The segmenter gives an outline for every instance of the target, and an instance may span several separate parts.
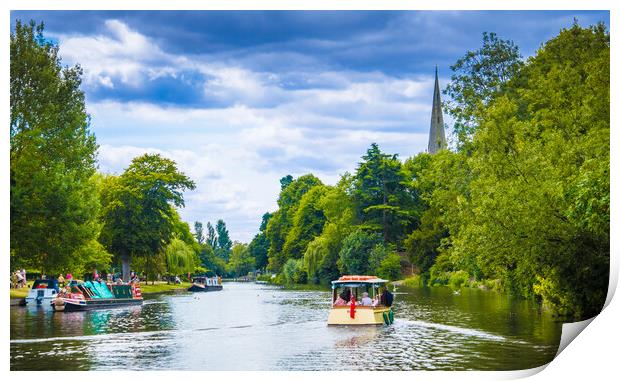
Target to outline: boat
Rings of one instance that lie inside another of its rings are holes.
[[[55,311],[62,311],[67,312],[106,308],[118,307],[134,305],[141,305],[143,301],[139,283],[119,284],[107,284],[104,282],[90,281],[84,282],[73,282],[61,291],[51,303]]]
[[[391,308],[393,296],[387,288],[388,280],[381,279],[375,276],[367,275],[343,275],[338,280],[332,281],[332,298],[331,309],[328,318],[328,325],[380,325],[384,324],[389,325],[393,323],[394,315]]]
[[[55,279],[37,279],[32,286],[24,300],[24,304],[35,304],[39,305],[44,303],[48,303],[55,298],[60,291],[59,288],[58,281]]]
[[[221,277],[213,277],[199,276],[192,279],[192,285],[188,289],[188,291],[195,292],[215,291],[219,291],[223,289],[222,284]]]

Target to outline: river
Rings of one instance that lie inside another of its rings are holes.
[[[531,303],[497,293],[474,289],[463,289],[457,293],[447,287],[419,288],[398,287],[394,300],[395,322],[390,326],[368,327],[335,327],[326,325],[331,293],[324,291],[284,290],[274,286],[249,283],[225,283],[221,292],[146,295],[144,305],[126,308],[57,314],[47,307],[10,307],[10,370],[373,370],[512,370],[536,367],[551,361],[557,351],[562,326]]]

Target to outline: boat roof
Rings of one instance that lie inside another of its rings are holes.
[[[334,285],[339,284],[366,284],[383,283],[387,283],[388,281],[375,276],[363,275],[343,275],[337,280],[330,282]]]

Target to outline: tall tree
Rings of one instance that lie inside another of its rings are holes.
[[[401,164],[396,155],[390,155],[382,153],[377,144],[373,143],[367,151],[366,155],[362,156],[363,162],[360,163],[356,172],[353,194],[358,211],[358,215],[365,228],[380,232],[386,243],[398,243],[404,233],[415,221],[416,216],[412,214],[413,204],[412,195],[406,187],[404,173],[401,169]]]
[[[195,237],[196,237],[197,242],[201,245],[205,243],[205,238],[204,233],[203,226],[201,222],[196,221],[194,224]]]
[[[216,224],[215,230],[217,234],[217,240],[215,250],[216,255],[225,260],[228,261],[233,244],[232,240],[230,238],[225,222],[221,219],[219,219]]]
[[[304,194],[308,192],[313,187],[317,185],[322,185],[321,181],[312,174],[307,174],[292,181],[281,190],[278,200],[279,209],[274,213],[267,224],[266,234],[270,243],[269,254],[269,268],[273,271],[279,271],[287,259],[283,251],[283,247],[288,233],[292,227],[295,213]]]
[[[518,47],[511,41],[498,38],[496,34],[484,32],[482,47],[474,51],[469,51],[450,68],[454,73],[451,77],[451,82],[444,91],[452,100],[446,104],[447,111],[455,120],[453,128],[457,136],[459,148],[468,147],[478,124],[477,118],[492,99],[501,93],[509,80],[515,76],[523,65]]]
[[[10,242],[12,266],[28,266],[56,272],[82,266],[88,259],[85,253],[91,253],[98,233],[97,222],[99,203],[95,180],[91,179],[95,172],[96,151],[97,147],[94,136],[89,129],[89,117],[85,109],[84,94],[80,89],[82,70],[79,66],[62,67],[57,46],[43,36],[43,24],[37,25],[32,20],[27,26],[18,20],[10,37]],[[82,247],[81,255],[76,255]]]
[[[230,259],[227,265],[227,269],[230,275],[234,277],[243,276],[254,270],[255,260],[250,254],[248,250],[248,246],[239,242],[235,242],[231,250]]]
[[[251,256],[255,258],[255,265],[256,269],[263,270],[265,269],[268,263],[268,259],[269,241],[265,233],[269,220],[273,214],[268,212],[263,214],[261,224],[259,228],[259,232],[253,239],[248,246],[248,250]]]
[[[207,222],[207,226],[206,241],[212,248],[215,248],[217,244],[217,236],[214,228],[210,222]]]
[[[116,255],[122,262],[123,279],[128,279],[132,257],[143,256],[147,262],[153,257],[160,254],[162,250],[170,241],[174,229],[175,207],[184,207],[182,192],[187,189],[194,189],[195,185],[190,179],[177,169],[175,162],[158,155],[146,154],[133,159],[129,167],[105,189],[102,196],[104,208],[104,224],[101,240],[108,250]]]

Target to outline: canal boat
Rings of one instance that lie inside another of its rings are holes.
[[[188,291],[196,292],[215,291],[219,291],[223,289],[222,284],[221,277],[211,277],[200,276],[193,278],[192,284],[188,289]]]
[[[388,280],[381,279],[375,276],[359,275],[343,275],[338,280],[332,281],[332,305],[328,319],[328,325],[380,325],[384,324],[388,325],[393,323],[393,312],[391,308],[393,296],[386,287]]]
[[[31,305],[35,304],[39,305],[45,303],[47,304],[56,297],[60,290],[59,289],[58,281],[55,279],[37,279],[32,286],[23,302]]]
[[[121,284],[107,284],[103,282],[94,281],[81,282],[83,283],[74,282],[62,290],[52,302],[53,310],[67,312],[106,308],[118,307],[134,305],[141,305],[143,301],[139,283]]]

